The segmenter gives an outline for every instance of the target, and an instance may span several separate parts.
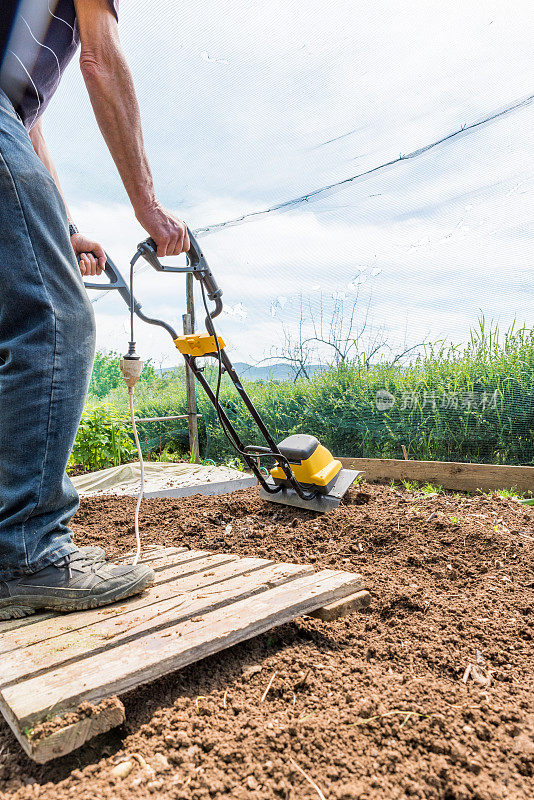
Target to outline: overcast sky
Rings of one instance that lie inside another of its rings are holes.
[[[514,319],[532,325],[534,175],[533,158],[534,104],[523,102],[534,93],[532,34],[534,15],[529,1],[470,3],[449,0],[376,1],[335,0],[326,7],[315,0],[261,4],[233,0],[183,4],[166,0],[148,6],[140,0],[121,0],[121,37],[134,75],[143,116],[146,143],[160,199],[197,229],[276,205],[371,170],[463,129],[467,130],[428,151],[316,195],[282,213],[270,214],[206,235],[202,246],[224,292],[227,309],[220,326],[236,360],[257,360],[281,342],[282,323],[291,326],[298,318],[301,294],[317,316],[321,303],[327,313],[337,297],[350,306],[358,295],[362,318],[367,307],[369,331],[384,330],[393,348],[427,339],[463,340],[481,312],[505,326]],[[72,64],[44,119],[45,131],[79,227],[98,238],[124,271],[142,235],[94,121],[76,62]],[[167,277],[145,270],[138,277],[138,294],[147,312],[160,314],[177,325],[183,309],[184,279]],[[100,346],[124,351],[126,340],[126,309],[111,292],[96,303]],[[180,360],[165,335],[139,324],[137,330],[143,354],[172,365]],[[495,120],[473,127],[477,122],[512,108]]]

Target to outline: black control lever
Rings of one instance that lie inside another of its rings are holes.
[[[131,301],[131,294],[128,286],[117,267],[114,264],[106,253],[106,264],[104,270],[104,274],[108,277],[109,283],[90,283],[84,280],[84,286],[88,289],[108,291],[111,290],[117,290],[129,308]],[[134,312],[137,314],[142,307],[134,297]]]
[[[220,314],[223,307],[221,298],[222,293],[194,236],[188,228],[190,243],[190,249],[186,254],[187,265],[183,267],[175,267],[162,264],[157,255],[157,245],[151,237],[138,244],[137,252],[157,271],[168,273],[191,273],[203,284],[209,299],[215,303],[215,308],[206,319],[206,327],[210,335],[214,334],[211,320]],[[127,305],[131,308],[132,298],[129,287],[118,269],[106,254],[106,263],[104,272],[109,282],[97,283],[83,281],[87,289],[104,291],[117,290]],[[178,337],[176,331],[164,321],[146,316],[141,310],[141,304],[133,297],[133,310],[136,315],[147,323],[159,326],[167,330],[174,340]]]
[[[215,301],[222,296],[222,291],[219,287],[196,239],[188,228],[190,244],[190,248],[186,255],[187,263],[187,267],[174,267],[162,264],[157,255],[157,246],[154,240],[149,237],[138,245],[138,250],[151,266],[158,271],[166,272],[185,273],[192,272],[198,280],[203,280],[206,289],[210,300]]]
[[[187,267],[173,267],[162,264],[157,255],[157,246],[154,240],[149,237],[138,245],[138,251],[153,268],[160,272],[192,273],[196,279],[203,282],[209,299],[217,304],[210,316],[212,320],[222,312],[222,293],[197,241],[192,232],[188,229],[190,248],[186,255]]]
[[[123,299],[128,307],[132,308],[132,297],[129,288],[122,275],[106,253],[106,264],[104,269],[104,273],[108,278],[108,283],[91,283],[84,281],[84,285],[86,289],[105,291],[116,290]],[[133,297],[133,311],[138,317],[149,324],[155,325],[164,328],[171,336],[173,340],[177,338],[177,332],[168,324],[165,321],[146,316],[141,309],[141,304]]]

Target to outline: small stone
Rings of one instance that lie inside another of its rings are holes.
[[[158,791],[163,788],[165,782],[161,779],[157,780],[151,781],[147,784],[147,788],[149,792],[154,793]]]
[[[164,754],[157,752],[152,761],[152,765],[156,773],[157,774],[169,770],[170,766],[167,758]]]
[[[463,732],[468,735],[473,733],[473,728],[467,724],[463,726]]]
[[[522,754],[531,758],[534,756],[534,741],[528,735],[524,733],[520,733],[515,740],[514,745],[514,751]]]
[[[253,791],[257,790],[258,786],[259,786],[258,782],[253,775],[249,775],[251,776],[248,776],[246,781],[247,787]]]
[[[254,675],[262,671],[262,666],[257,664],[243,668],[242,672],[243,678],[248,680]]]
[[[112,776],[119,779],[123,779],[127,777],[131,772],[134,766],[133,762],[128,760],[121,762],[114,767],[111,771]]]

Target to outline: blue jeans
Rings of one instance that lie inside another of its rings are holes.
[[[94,317],[70,242],[66,212],[60,195],[49,173],[35,153],[28,135],[7,96],[0,90],[0,579],[9,579],[37,571],[75,550],[68,524],[79,504],[78,495],[65,471],[79,423],[89,382],[94,354]]]

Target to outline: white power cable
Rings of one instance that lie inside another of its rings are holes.
[[[141,503],[144,496],[144,489],[145,485],[144,474],[144,463],[139,439],[137,429],[134,411],[134,387],[128,387],[131,422],[140,465],[140,484],[138,494],[134,520],[136,541],[136,553],[133,562],[134,567],[138,563],[141,551],[141,542],[139,528],[139,512]]]

